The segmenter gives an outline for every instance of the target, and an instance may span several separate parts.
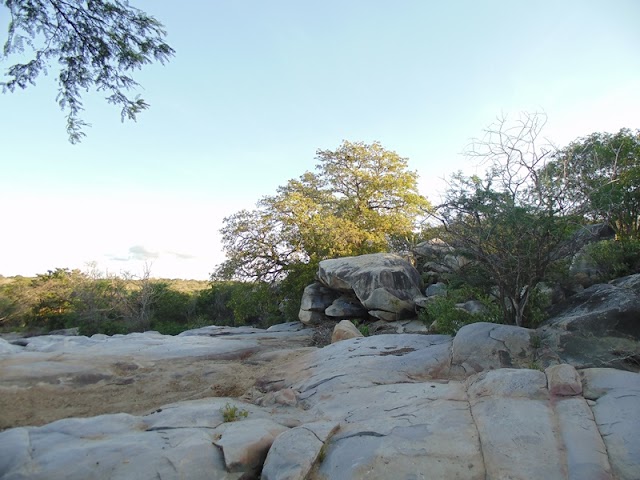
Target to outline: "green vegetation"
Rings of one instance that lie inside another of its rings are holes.
[[[200,306],[202,291],[208,288],[208,282],[150,279],[148,270],[140,279],[128,275],[118,276],[113,275],[102,277],[94,271],[90,273],[59,268],[33,278],[17,277],[3,279],[0,283],[0,330],[18,330],[41,333],[64,328],[78,327],[82,334],[90,335],[94,333],[114,334],[153,329],[165,333],[178,333],[186,329],[212,323],[205,320]]]
[[[282,306],[284,320],[296,320],[303,288],[313,282],[319,261],[329,258],[387,251],[393,246],[402,244],[404,238],[412,238],[430,203],[417,191],[417,173],[407,170],[407,160],[375,143],[369,145],[345,141],[336,151],[318,150],[316,173],[309,172],[279,188],[276,195],[265,197],[258,202],[255,210],[243,210],[225,219],[222,231],[224,248],[227,258],[214,275],[214,279],[256,282],[256,299],[262,299],[265,291],[271,292],[272,305]]]
[[[350,321],[353,323],[355,327],[359,330],[362,335],[366,337],[370,335],[369,326],[365,323],[361,321],[355,320]]]
[[[71,143],[78,143],[84,135],[82,129],[88,125],[79,117],[83,109],[82,92],[91,89],[107,92],[106,101],[121,108],[121,119],[135,120],[138,114],[149,106],[141,97],[129,98],[127,91],[138,86],[130,73],[154,61],[164,63],[174,54],[174,50],[163,41],[166,34],[161,23],[153,17],[121,0],[95,0],[87,2],[68,2],[60,0],[3,0],[0,4],[8,8],[9,14],[8,36],[3,50],[5,56],[16,53],[22,55],[28,46],[33,51],[31,60],[10,66],[7,70],[8,81],[1,83],[3,92],[26,88],[29,84],[34,85],[37,78],[51,69],[52,59],[59,69],[57,100],[61,108],[67,112],[67,130]]]
[[[594,243],[588,246],[585,253],[589,257],[593,260],[599,272],[599,281],[604,282],[640,271],[640,239],[636,238],[624,238],[620,240],[611,240]]]
[[[241,409],[234,405],[227,403],[225,407],[221,408],[221,414],[222,412],[224,422],[232,422],[240,420],[242,418],[247,418],[249,413],[247,410]]]
[[[317,172],[309,172],[279,188],[275,195],[263,198],[252,211],[243,210],[225,219],[222,231],[226,259],[208,283],[152,280],[147,270],[140,278],[108,276],[59,268],[33,278],[0,278],[0,328],[45,331],[78,326],[82,333],[120,333],[152,329],[171,334],[203,325],[253,325],[262,327],[297,319],[303,289],[313,281],[320,261],[327,258],[385,251],[404,251],[421,240],[438,238],[460,262],[460,268],[437,276],[448,285],[447,295],[433,299],[419,316],[430,324],[435,321],[440,333],[454,333],[469,322],[486,321],[535,327],[544,320],[551,295],[541,284],[566,286],[571,258],[579,250],[593,261],[603,281],[640,271],[640,132],[624,129],[615,135],[595,133],[560,150],[539,143],[545,116],[527,114],[511,125],[504,118],[487,130],[483,140],[473,140],[468,153],[487,168],[484,177],[453,174],[443,203],[434,208],[417,191],[417,173],[407,170],[407,160],[375,143],[369,144],[345,142],[336,151],[318,150]],[[585,245],[575,231],[594,221],[606,224],[616,231],[617,239]],[[481,311],[472,315],[456,305],[472,299],[482,303]],[[369,327],[361,323],[357,327],[367,336]]]
[[[420,312],[419,318],[429,326],[434,322],[435,332],[442,334],[455,335],[459,329],[468,324],[479,322],[486,322],[501,323],[502,317],[500,309],[491,297],[466,285],[455,288],[448,288],[446,294],[434,298],[430,301],[425,309]],[[482,311],[474,314],[470,313],[457,305],[472,300],[478,300],[482,306]]]
[[[562,194],[569,208],[589,221],[608,223],[615,232],[618,239],[638,238],[640,231],[640,147],[640,130],[621,129],[617,134],[594,133],[586,137],[581,138],[555,153],[554,158],[542,172],[549,180],[553,192]]]

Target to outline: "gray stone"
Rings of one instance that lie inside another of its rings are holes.
[[[470,300],[465,302],[456,304],[455,307],[472,315],[477,315],[485,313],[487,309],[483,303],[477,300]]]
[[[331,339],[331,343],[335,343],[341,341],[350,339],[355,338],[363,337],[363,335],[355,326],[351,321],[347,320],[342,320],[334,327]]]
[[[445,296],[447,293],[447,285],[441,282],[439,282],[428,286],[424,294],[428,297],[437,296]]]
[[[177,478],[202,479],[238,479],[240,475],[227,473],[221,454],[213,444],[211,432],[204,429],[188,428],[161,430],[149,430],[141,418],[123,414],[89,418],[61,420],[42,427],[17,428],[0,433],[0,475],[3,479],[72,480],[133,478],[138,479]]]
[[[361,318],[367,316],[367,311],[355,297],[344,295],[342,295],[333,302],[324,312],[326,316],[335,319],[340,319]]]
[[[213,435],[214,444],[222,448],[225,464],[228,471],[233,472],[254,473],[260,470],[271,446],[276,437],[289,429],[268,419],[248,419],[223,424],[216,428]]]
[[[596,424],[590,407],[582,397],[577,396],[563,398],[554,402],[554,409],[561,440],[566,450],[566,456],[568,473],[567,478],[571,480],[596,479],[608,480],[614,478],[604,442]]]
[[[573,366],[566,364],[562,364],[549,367],[545,370],[548,383],[548,389],[551,395],[560,396],[573,396],[582,394],[582,383],[576,370]]]
[[[261,476],[262,480],[305,480],[319,457],[326,441],[338,430],[339,424],[335,422],[322,422],[308,423],[284,432],[276,438],[267,456]]]
[[[313,283],[305,288],[303,294],[301,302],[301,309],[309,311],[324,312],[333,302],[336,299],[337,295],[334,291],[319,283]]]
[[[517,367],[526,368],[531,364],[533,357],[533,349],[531,343],[531,336],[534,331],[520,327],[501,325],[483,322],[479,322],[464,326],[457,333],[453,341],[452,368],[452,374],[460,376],[466,376],[491,369]]]
[[[575,295],[553,308],[547,321],[538,329],[540,336],[544,338],[545,346],[555,352],[564,363],[568,363],[578,368],[601,367],[612,367],[640,372],[640,273],[605,284],[594,285]]]
[[[301,309],[299,312],[298,318],[303,325],[311,326],[316,325],[322,322],[326,317],[323,313],[315,311],[303,310]]]
[[[486,478],[531,479],[556,479],[566,478],[564,459],[562,455],[562,446],[554,434],[555,422],[553,413],[549,406],[546,377],[541,371],[502,369],[483,373],[469,380],[469,392],[472,414],[478,429],[486,471]]]
[[[19,346],[15,345],[12,344],[5,340],[1,338],[0,339],[0,355],[7,355],[17,353],[23,350],[23,348]]]
[[[359,256],[325,260],[320,262],[318,274],[319,281],[324,285],[336,291],[355,295],[363,306],[370,311],[382,311],[396,314],[395,320],[415,315],[415,306],[413,299],[421,295],[420,289],[422,281],[416,269],[404,259],[396,255],[379,253]]]

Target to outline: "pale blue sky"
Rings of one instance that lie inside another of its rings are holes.
[[[104,270],[139,272],[143,258],[153,261],[152,274],[164,277],[205,278],[223,258],[218,231],[223,217],[245,208],[315,165],[315,150],[336,148],[343,139],[370,142],[376,140],[410,160],[410,166],[419,172],[422,193],[436,201],[442,177],[469,165],[460,154],[471,137],[479,136],[498,114],[542,110],[550,117],[545,134],[560,145],[593,132],[640,127],[640,2],[636,0],[442,1],[239,1],[192,2],[131,0],[133,4],[163,21],[177,55],[168,65],[147,67],[135,77],[143,85],[142,95],[152,106],[134,123],[120,123],[119,112],[94,93],[85,96],[85,120],[92,124],[80,146],[67,143],[64,116],[55,103],[55,71],[28,90],[0,96],[0,200],[2,231],[0,238],[0,275],[30,275],[58,267],[83,268],[86,261],[96,261]],[[6,39],[7,10],[0,6],[0,42]],[[2,71],[10,64],[11,58],[0,63]]]

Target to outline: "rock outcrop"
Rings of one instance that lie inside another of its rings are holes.
[[[23,425],[0,432],[0,478],[13,479],[145,479],[210,478],[228,479],[415,478],[607,479],[636,480],[640,477],[640,374],[607,368],[577,369],[566,363],[556,363],[543,370],[525,368],[537,354],[536,331],[515,327],[482,323],[462,327],[457,336],[392,334],[347,339],[322,348],[308,348],[311,330],[290,324],[269,330],[204,327],[173,338],[152,333],[110,337],[41,337],[22,340],[23,346],[11,344],[0,356],[0,407],[4,417],[15,414],[8,405],[40,395],[43,382],[50,397],[66,395],[67,413],[59,411],[60,420],[39,426],[28,426],[28,419],[13,421]],[[139,412],[118,413],[82,418],[62,418],[80,411],[86,389],[102,389],[104,403],[115,397],[113,389],[146,389],[145,378],[163,367],[163,358],[173,365],[172,380],[177,382],[196,374],[212,386],[225,364],[237,378],[247,365],[258,372],[249,386],[231,398],[207,388],[202,398],[172,402]]]
[[[545,322],[539,330],[539,334],[546,348],[554,353],[561,361],[569,363],[579,368],[592,367],[611,367],[636,371],[640,371],[640,274],[619,278],[606,284],[594,285],[575,295],[555,307],[551,312],[551,318]]]
[[[321,315],[339,319],[363,317],[367,315],[387,321],[395,321],[415,316],[415,299],[422,297],[422,280],[416,269],[407,261],[397,255],[380,253],[326,260],[320,262],[318,274],[318,283],[307,287],[304,294],[299,317],[304,324],[312,324],[319,321]],[[335,292],[332,299],[330,292]]]

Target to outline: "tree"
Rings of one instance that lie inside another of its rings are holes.
[[[469,177],[459,174],[453,176],[444,203],[436,209],[436,217],[442,222],[444,240],[456,249],[458,253],[470,259],[475,267],[480,267],[486,279],[496,286],[499,303],[504,310],[504,321],[526,327],[525,311],[536,284],[543,279],[549,266],[563,255],[568,255],[571,251],[567,244],[573,224],[565,214],[562,197],[551,195],[547,178],[543,174],[545,165],[553,150],[547,145],[538,145],[546,118],[542,115],[525,115],[512,124],[503,118],[487,129],[485,138],[473,140],[469,152],[470,157],[478,158],[488,167],[484,181],[477,176]]]
[[[336,151],[318,150],[316,173],[307,172],[298,179],[291,180],[274,195],[262,198],[253,211],[244,210],[225,219],[222,234],[227,259],[218,270],[218,277],[270,281],[281,280],[295,265],[316,263],[326,258],[386,251],[394,238],[411,235],[419,218],[429,207],[427,200],[417,192],[417,173],[407,170],[407,160],[394,152],[386,150],[378,143],[369,144],[345,142]]]
[[[40,74],[47,72],[51,62],[56,59],[59,65],[57,101],[62,109],[67,112],[67,130],[71,143],[78,143],[84,135],[83,127],[89,126],[79,116],[83,109],[82,92],[91,89],[107,92],[106,102],[119,106],[121,110],[121,119],[136,120],[137,114],[149,107],[146,101],[138,96],[131,98],[126,92],[139,85],[131,76],[131,72],[156,60],[163,64],[174,54],[174,50],[164,41],[166,34],[161,23],[153,17],[129,5],[125,0],[0,0],[9,10],[11,18],[8,28],[8,37],[3,50],[5,57],[17,53],[23,54],[26,45],[33,51],[32,58],[24,63],[17,63],[9,67],[6,74],[8,81],[0,82],[5,92],[33,85]]]
[[[545,174],[550,178],[555,189],[565,191],[571,207],[578,214],[584,215],[588,220],[608,223],[620,238],[638,238],[640,233],[640,130],[621,129],[617,134],[595,133],[577,140],[558,152],[551,163],[545,168]]]

